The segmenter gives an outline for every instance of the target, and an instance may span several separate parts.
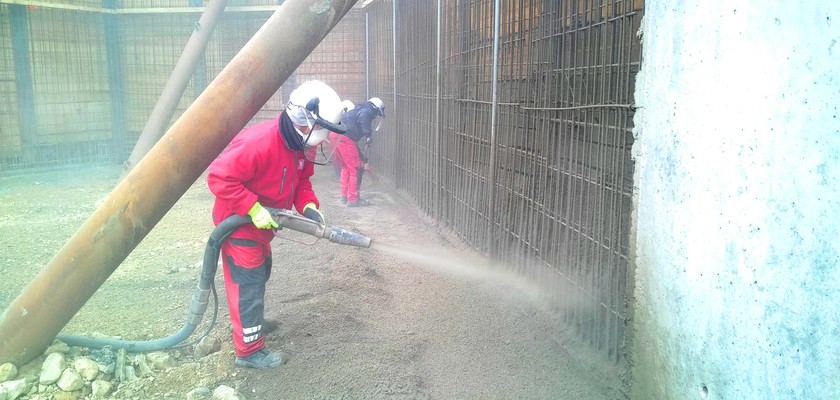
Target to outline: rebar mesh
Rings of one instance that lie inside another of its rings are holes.
[[[375,96],[380,98],[386,106],[386,117],[379,131],[374,133],[374,139],[369,156],[370,162],[378,167],[399,165],[397,161],[399,156],[397,139],[400,135],[396,130],[396,107],[393,90],[395,78],[394,72],[394,58],[393,9],[391,0],[376,2],[364,9],[368,16],[367,28],[369,33],[368,60],[369,79],[367,97]]]
[[[206,53],[205,79],[208,83],[215,78],[259,29],[272,14],[268,12],[247,12],[245,13],[228,13],[223,16],[218,24],[210,41],[207,46]],[[281,107],[282,100],[280,94],[276,94],[269,99],[264,107],[256,115],[252,121],[263,121],[276,117]],[[200,92],[193,81],[193,93],[197,96]]]
[[[3,118],[0,146],[0,169],[10,169],[84,163],[109,159],[112,154],[112,142],[108,77],[105,64],[103,27],[102,14],[81,10],[20,5],[2,5],[3,37],[0,63],[5,66],[2,88],[0,114]]]
[[[365,63],[364,14],[357,12],[351,11],[333,28],[327,38],[307,57],[305,61],[295,72],[296,84],[313,79],[321,80],[330,85],[342,98],[358,103],[365,100],[365,77],[363,73]]]
[[[184,47],[193,31],[198,16],[193,14],[148,13],[150,14],[129,14],[117,16],[118,36],[123,72],[122,80],[125,88],[125,93],[121,100],[125,103],[126,141],[132,148],[147,121],[183,51]],[[195,98],[192,86],[187,86],[183,96],[180,100],[170,123],[176,120]]]
[[[368,8],[372,20],[371,31],[383,35],[391,34],[397,43],[395,55],[382,39],[372,48],[382,54],[372,58],[373,94],[390,100],[396,110],[388,116],[385,135],[372,159],[376,167],[391,174],[391,179],[409,194],[416,203],[469,244],[525,274],[552,283],[561,315],[598,351],[611,360],[621,361],[627,315],[631,204],[633,166],[631,156],[634,79],[640,63],[640,44],[637,36],[643,8],[642,0],[562,1],[500,1],[498,15],[493,0],[441,1],[439,11],[437,2],[380,1]],[[436,21],[440,11],[440,36],[428,21]],[[395,74],[382,59],[397,60]]]
[[[117,4],[117,8],[124,9],[159,9],[164,12],[167,9],[175,9],[189,6],[188,1],[196,1],[202,6],[207,5],[212,0],[116,0]],[[248,6],[276,6],[282,4],[284,0],[228,0],[227,7]],[[100,0],[87,0],[90,1],[102,1]]]
[[[104,59],[104,51],[101,15],[60,10],[41,9],[30,13],[30,30],[40,32],[30,40],[36,125],[38,144],[58,144],[83,140],[102,140],[110,137],[110,110],[106,64],[91,61]],[[77,37],[85,37],[89,40],[77,41]]]
[[[72,9],[78,9],[82,8],[87,9],[96,9],[102,6],[102,0],[53,0],[49,2],[54,7],[61,8]],[[37,4],[30,7],[32,9],[38,9],[39,5],[35,2]]]
[[[8,164],[8,157],[16,157],[20,152],[22,144],[22,138],[20,134],[20,124],[16,85],[15,68],[13,57],[12,30],[10,11],[10,5],[0,4],[0,164]]]
[[[95,162],[120,162],[131,152],[200,18],[200,9],[183,10],[202,1],[145,0],[81,2],[68,1],[45,7],[0,4],[0,64],[4,67],[0,73],[0,170],[66,165]],[[253,122],[276,118],[292,89],[304,79],[321,79],[334,86],[342,97],[360,101],[365,100],[366,91],[363,71],[365,61],[364,14],[357,10],[349,12],[284,85],[254,117]],[[232,1],[213,34],[205,52],[169,123],[174,123],[271,15],[277,4],[276,0]],[[237,5],[262,7],[236,10]]]

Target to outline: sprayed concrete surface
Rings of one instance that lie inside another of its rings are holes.
[[[375,239],[373,249],[352,248],[321,241],[310,246],[311,238],[284,231],[273,242],[274,268],[267,288],[266,315],[279,322],[279,328],[268,336],[268,346],[288,353],[290,362],[276,370],[258,371],[233,367],[233,355],[221,273],[215,278],[222,302],[218,322],[210,335],[222,343],[221,350],[197,359],[189,349],[172,352],[179,364],[169,371],[120,384],[113,398],[182,398],[196,387],[225,385],[235,388],[241,399],[287,398],[292,399],[597,399],[610,400],[625,398],[626,390],[616,380],[617,372],[594,357],[556,320],[540,289],[506,271],[508,266],[493,266],[443,236],[421,215],[382,183],[365,182],[363,192],[375,205],[351,210],[339,204],[338,187],[327,167],[317,169],[314,184],[329,224],[356,231]],[[206,240],[213,227],[209,216],[213,200],[203,178],[196,182],[65,328],[64,333],[112,335],[134,340],[159,338],[175,332],[184,322],[187,304],[196,283]],[[0,307],[5,308],[92,212],[118,180],[119,167],[96,167],[0,177],[0,275]],[[42,357],[21,368],[23,372],[39,368]]]
[[[837,311],[840,294],[840,244],[840,109],[840,2],[812,1],[729,2],[720,0],[693,2],[645,1],[643,69],[637,85],[637,139],[635,144],[637,199],[637,258],[633,399],[840,399],[840,382],[837,378],[840,322]]]

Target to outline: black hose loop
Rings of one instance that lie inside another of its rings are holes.
[[[124,349],[133,353],[157,351],[172,348],[180,348],[190,346],[197,343],[209,334],[215,323],[218,312],[218,299],[214,284],[214,277],[217,270],[221,246],[234,230],[240,226],[251,221],[250,216],[241,216],[234,214],[223,221],[214,229],[209,238],[205,250],[202,268],[197,289],[191,300],[189,309],[190,313],[187,321],[178,332],[164,338],[141,341],[135,341],[112,338],[97,338],[67,334],[59,334],[56,338],[68,345],[96,349],[109,347],[113,350]],[[213,317],[204,333],[198,337],[186,343],[181,343],[191,335],[197,327],[206,308],[205,298],[208,290],[212,292],[214,303]]]

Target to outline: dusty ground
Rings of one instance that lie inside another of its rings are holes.
[[[287,352],[291,362],[275,370],[259,371],[234,367],[221,272],[216,280],[222,301],[219,321],[210,335],[221,340],[221,351],[196,360],[189,351],[175,352],[178,367],[120,385],[115,398],[183,398],[196,387],[225,385],[236,388],[241,399],[625,399],[616,380],[604,379],[603,365],[587,357],[572,335],[567,335],[533,297],[496,280],[455,273],[455,268],[434,266],[435,260],[481,268],[470,264],[476,257],[437,233],[427,220],[382,183],[366,182],[366,194],[376,205],[352,210],[339,204],[338,189],[327,166],[317,170],[315,182],[328,223],[366,234],[377,243],[396,244],[434,256],[423,262],[375,249],[357,249],[322,241],[309,246],[278,238],[273,241],[275,266],[268,287],[266,314],[281,323],[279,329],[268,337],[268,346]],[[213,227],[209,217],[213,198],[201,177],[65,328],[64,332],[88,334],[94,332],[137,340],[167,336],[182,326],[187,304],[196,283],[206,240]],[[118,165],[0,176],[0,308],[4,309],[83,223],[118,181]]]

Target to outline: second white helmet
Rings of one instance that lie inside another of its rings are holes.
[[[384,118],[385,114],[385,107],[384,103],[380,98],[376,97],[372,97],[367,101],[369,102],[375,106],[379,111],[380,116]]]

